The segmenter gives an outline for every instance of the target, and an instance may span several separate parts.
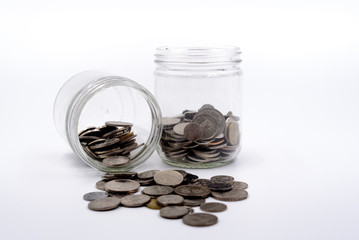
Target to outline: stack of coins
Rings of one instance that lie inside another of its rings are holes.
[[[131,131],[132,125],[131,123],[122,122],[116,121],[107,121],[104,126],[98,127],[90,127],[84,130],[79,133],[79,140],[83,148],[87,155],[93,159],[101,161],[105,166],[110,167],[120,167],[129,163],[131,159],[129,157],[132,151],[144,145],[145,144],[138,144],[136,141],[136,135]]]
[[[207,202],[205,200],[211,197],[216,200],[230,202],[244,200],[249,196],[245,189],[249,186],[243,182],[235,181],[233,177],[225,175],[218,175],[208,179],[199,178],[195,175],[182,170],[149,170],[141,173],[132,172],[114,173],[108,173],[104,175],[100,181],[96,183],[96,188],[103,191],[92,192],[88,193],[83,196],[84,200],[90,201],[88,208],[95,211],[105,211],[114,209],[120,206],[127,207],[138,207],[145,206],[150,209],[160,210],[159,215],[164,218],[169,219],[177,219],[181,218],[184,224],[192,226],[210,226],[216,224],[219,219],[213,213],[225,211],[227,207],[225,204],[213,201]],[[194,207],[199,207],[202,212],[195,212]],[[139,194],[134,194],[137,192],[142,192]]]
[[[239,117],[233,115],[231,111],[224,115],[211,105],[205,103],[198,111],[186,110],[180,115],[173,117],[167,117],[163,118],[163,130],[160,145],[163,152],[168,159],[181,160],[192,163],[198,163],[211,162],[231,159],[240,145]]]

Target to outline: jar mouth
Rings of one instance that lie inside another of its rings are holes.
[[[239,47],[232,46],[216,47],[173,47],[163,46],[157,48],[155,55],[156,59],[155,62],[158,63],[164,62],[173,63],[178,63],[211,64],[231,62],[232,63],[237,63],[241,62],[240,56],[241,52]]]

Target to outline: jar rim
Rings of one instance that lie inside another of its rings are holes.
[[[241,54],[240,48],[235,46],[223,46],[195,47],[197,46],[191,47],[175,47],[163,46],[156,48],[156,50],[155,57],[164,56],[173,56],[202,57],[215,57],[231,55]]]

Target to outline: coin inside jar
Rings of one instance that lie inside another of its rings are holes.
[[[111,156],[102,160],[102,162],[105,166],[112,167],[117,167],[125,165],[125,164],[129,163],[130,159],[128,157],[122,156]]]
[[[186,139],[193,142],[198,140],[202,138],[203,134],[203,130],[201,126],[197,123],[193,122],[187,124],[184,129],[184,135]]]

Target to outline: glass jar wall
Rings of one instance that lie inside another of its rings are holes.
[[[234,161],[240,152],[241,146],[241,133],[242,129],[241,118],[242,72],[239,66],[241,61],[239,48],[235,47],[211,48],[177,48],[161,47],[156,50],[155,58],[156,68],[155,72],[156,86],[156,97],[159,103],[163,117],[163,130],[157,151],[164,162],[174,166],[189,168],[208,168],[222,166]]]
[[[107,172],[120,172],[130,170],[144,162],[154,151],[159,141],[162,128],[161,122],[162,116],[157,102],[150,92],[132,80],[95,71],[86,71],[76,75],[66,82],[58,93],[54,106],[54,118],[55,124],[61,136],[68,142],[75,154],[89,165],[99,170]]]

